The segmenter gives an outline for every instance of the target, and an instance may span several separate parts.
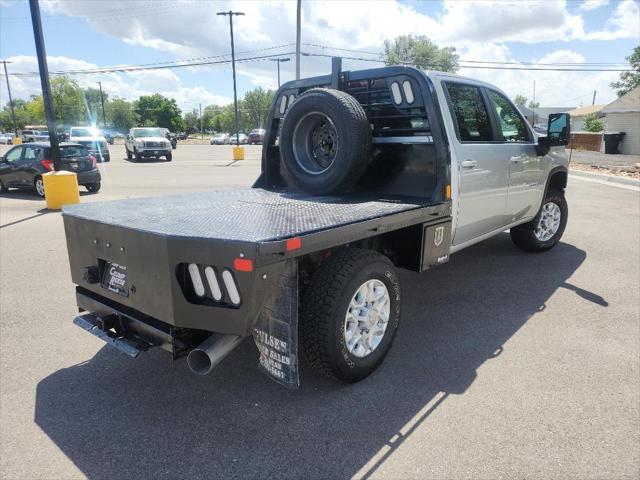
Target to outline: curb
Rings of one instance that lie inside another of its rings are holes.
[[[622,184],[636,186],[640,187],[640,180],[636,179],[630,178],[607,174],[603,174],[587,172],[576,170],[570,169],[568,174],[582,177],[589,178],[602,181]]]

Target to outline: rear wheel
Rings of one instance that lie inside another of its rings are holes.
[[[44,183],[42,177],[39,176],[34,179],[34,188],[37,195],[42,198],[45,198],[45,194]]]
[[[554,189],[549,189],[538,214],[531,222],[512,228],[510,231],[511,238],[515,245],[524,250],[530,252],[541,252],[546,251],[554,247],[560,240],[566,227],[568,216],[568,207],[563,191]]]
[[[5,193],[9,190],[8,189],[0,179],[0,193]]]
[[[368,376],[382,363],[392,344],[400,320],[400,284],[396,271],[387,257],[372,251],[356,249],[346,249],[334,253],[316,271],[302,298],[300,321],[300,336],[305,356],[316,370],[322,375],[348,382],[356,382]]]
[[[85,185],[85,186],[89,192],[93,193],[97,193],[100,189],[101,187],[101,183],[99,182],[95,183]]]
[[[283,166],[288,178],[299,188],[313,194],[327,194],[349,189],[355,185],[365,171],[369,162],[371,153],[371,132],[369,122],[360,104],[351,96],[341,91],[318,88],[310,90],[298,98],[289,109],[283,122],[280,140],[280,149]]]

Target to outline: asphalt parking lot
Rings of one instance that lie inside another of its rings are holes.
[[[519,252],[505,233],[452,256],[451,263],[420,275],[403,271],[404,309],[396,344],[381,369],[360,384],[342,385],[318,377],[302,364],[302,388],[292,393],[257,372],[257,349],[247,340],[208,377],[191,375],[184,360],[172,363],[162,351],[152,351],[133,361],[71,324],[76,310],[60,213],[47,211],[43,202],[30,193],[12,191],[0,196],[0,475],[3,479],[230,478],[639,478],[640,462],[640,197],[637,188],[599,183],[571,176],[568,191],[570,220],[562,242],[549,253],[534,255]],[[103,189],[97,194],[82,194],[82,202],[222,188],[249,187],[260,171],[260,147],[246,147],[247,160],[232,163],[230,146],[179,145],[172,162],[128,163],[122,146],[112,146],[112,162],[102,165]]]

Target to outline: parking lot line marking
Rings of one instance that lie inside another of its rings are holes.
[[[636,186],[617,183],[611,181],[607,181],[595,179],[569,174],[570,178],[589,182],[596,183],[613,187],[620,188],[637,192],[640,192],[640,187],[636,187]]]

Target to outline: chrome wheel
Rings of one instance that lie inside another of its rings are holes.
[[[45,196],[45,192],[44,185],[42,178],[37,178],[34,184],[36,192],[40,197],[44,197]]]
[[[535,237],[540,241],[544,242],[550,240],[557,232],[561,223],[561,211],[559,206],[553,202],[548,202],[542,206],[539,220],[534,232]]]
[[[336,128],[334,124],[330,118],[324,114],[319,112],[310,112],[300,119],[296,125],[293,134],[293,152],[295,159],[298,164],[305,172],[316,175],[323,173],[332,165],[336,158],[338,151],[338,136]]]
[[[348,352],[358,358],[366,357],[376,350],[383,338],[388,325],[390,310],[390,297],[387,288],[383,282],[374,278],[361,285],[352,298],[345,317],[343,334]]]

